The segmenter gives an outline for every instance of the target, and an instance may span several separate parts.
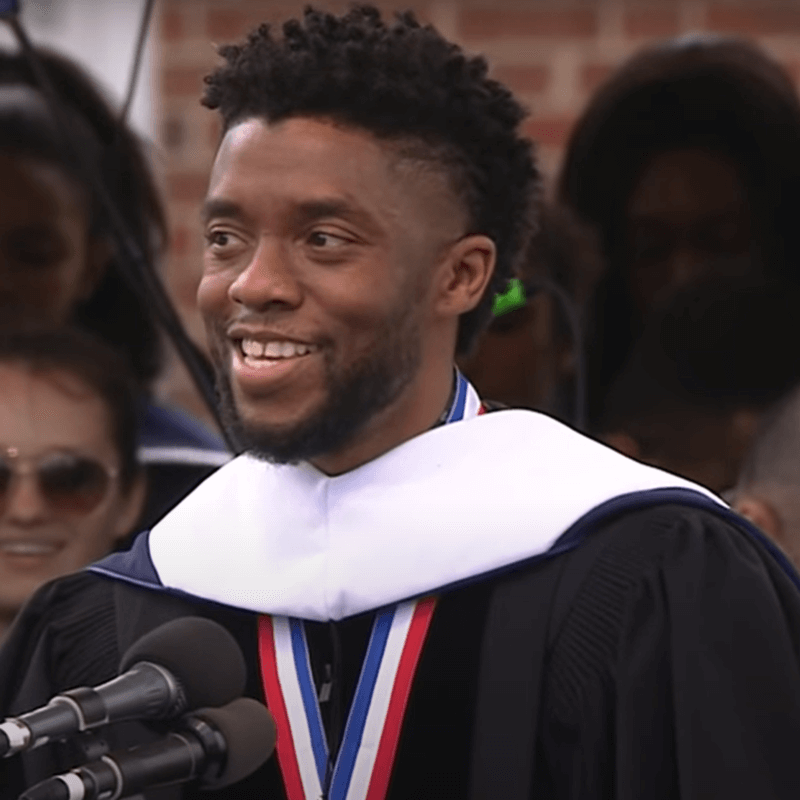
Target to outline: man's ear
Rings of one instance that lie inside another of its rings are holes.
[[[476,307],[483,295],[495,268],[496,258],[496,248],[494,242],[487,236],[475,234],[464,237],[451,246],[442,262],[442,269],[436,306],[436,310],[444,316],[458,316]]]
[[[735,511],[753,523],[772,539],[780,544],[782,540],[783,528],[782,521],[771,504],[757,497],[745,494],[735,499],[732,505]]]

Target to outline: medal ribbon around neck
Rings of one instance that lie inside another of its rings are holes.
[[[324,796],[332,800],[383,800],[386,795],[411,685],[435,606],[435,598],[424,598],[400,603],[377,614],[340,747],[330,779],[330,785],[326,787],[329,753],[313,679],[303,620],[278,616],[262,615],[259,620],[259,651],[264,692],[278,730],[276,750],[288,800],[318,800]],[[484,412],[476,391],[456,369],[456,385],[452,404],[444,420],[445,424],[474,417]]]

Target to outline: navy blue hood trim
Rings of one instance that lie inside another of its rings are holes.
[[[766,549],[788,576],[798,590],[800,590],[800,575],[784,553],[757,527],[737,513],[695,490],[679,488],[664,488],[627,493],[613,498],[598,505],[576,521],[559,537],[549,550],[524,560],[441,587],[436,593],[455,589],[508,572],[514,571],[568,552],[576,548],[605,522],[622,513],[668,504],[704,510],[728,521],[754,539]]]
[[[161,582],[149,553],[149,530],[138,534],[129,551],[116,552],[91,565],[87,569],[94,573],[119,580],[145,588],[168,591]]]

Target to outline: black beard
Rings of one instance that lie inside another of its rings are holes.
[[[217,368],[217,384],[223,425],[237,449],[274,464],[291,464],[338,451],[352,442],[360,431],[375,415],[389,406],[397,399],[416,373],[421,360],[420,335],[411,310],[400,319],[393,320],[374,338],[377,345],[369,354],[338,373],[326,358],[325,367],[328,391],[326,401],[306,419],[291,427],[272,427],[247,423],[238,415],[229,376],[224,368]]]

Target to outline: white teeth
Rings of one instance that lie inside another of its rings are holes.
[[[264,354],[264,343],[253,340],[242,340],[242,346],[243,352],[247,355],[253,357],[262,357]]]
[[[8,541],[0,542],[0,551],[13,555],[26,556],[36,556],[51,555],[58,549],[56,545],[50,543],[22,540],[18,541]]]
[[[317,346],[287,341],[270,341],[266,343],[251,339],[242,339],[241,348],[244,355],[251,358],[284,359],[305,355],[316,350]]]

